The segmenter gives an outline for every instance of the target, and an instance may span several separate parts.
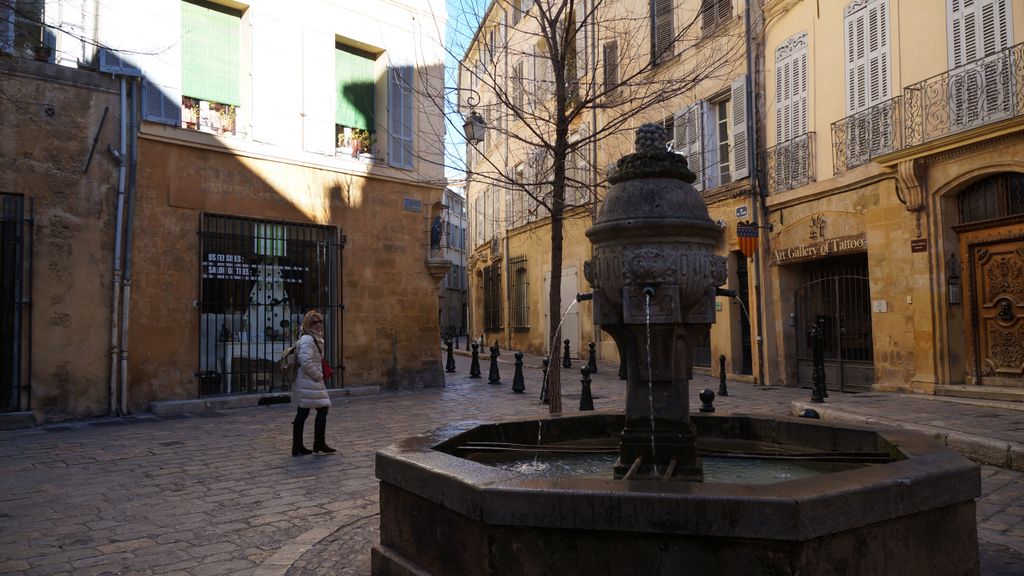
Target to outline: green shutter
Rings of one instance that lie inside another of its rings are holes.
[[[336,87],[337,91],[336,124],[371,131],[373,127],[375,90],[374,67],[375,56],[360,50],[339,44],[336,50]]]
[[[182,72],[182,96],[221,103],[240,105],[239,70],[240,47],[239,36],[241,12],[202,2],[182,2],[182,43],[181,50]]]

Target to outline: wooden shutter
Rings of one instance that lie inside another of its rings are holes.
[[[303,34],[302,104],[303,116],[303,149],[308,152],[333,156],[335,152],[335,126],[334,122],[335,108],[334,74],[335,62],[334,57],[335,43],[333,34],[319,30],[306,28]]]
[[[604,44],[603,50],[604,86],[604,90],[609,91],[617,87],[619,83],[618,68],[619,59],[617,41],[613,40]]]
[[[298,24],[288,20],[286,15],[278,16],[264,9],[254,9],[250,16],[252,27],[252,136],[255,141],[297,149],[302,147],[300,135],[302,102],[295,86],[302,86],[301,68],[293,64],[302,58],[301,48],[293,42],[282,42],[283,38],[298,39],[302,32]]]
[[[706,102],[702,107],[700,118],[702,123],[700,133],[703,140],[701,148],[701,156],[703,172],[703,185],[705,190],[710,190],[722,184],[721,179],[721,166],[720,161],[728,161],[728,158],[720,158],[719,152],[720,146],[718,127],[718,103]]]
[[[855,11],[847,13],[845,17],[845,35],[847,100],[846,104],[847,114],[851,115],[890,98],[889,63],[888,0],[876,0],[863,5]]]
[[[388,117],[388,154],[389,162],[392,166],[409,169],[413,168],[413,114],[412,97],[413,67],[403,65],[389,68]]]
[[[806,31],[789,38],[776,52],[776,177],[778,182],[787,183],[801,180],[809,172],[809,150],[806,138],[799,138],[808,132],[808,81]]]
[[[180,6],[181,14],[181,51],[182,95],[211,102],[235,105],[241,105],[239,72],[241,12],[218,7],[214,8],[190,2],[181,2]]]
[[[587,34],[587,28],[586,19],[587,13],[585,0],[575,0],[574,5],[574,10],[573,31],[575,42],[576,73],[578,78],[582,78],[586,73],[588,65]]]
[[[948,15],[948,59],[951,70],[950,78],[951,122],[953,129],[966,129],[1011,113],[1011,78],[1009,57],[1001,60],[992,56],[1010,47],[1012,39],[1012,21],[1010,0],[950,0]],[[983,58],[992,58],[992,64],[977,65],[983,66],[984,78],[979,78],[976,73],[957,69],[974,63]]]
[[[674,34],[674,0],[654,0],[653,30],[652,41],[653,52],[652,59],[659,61],[673,56]]]
[[[731,115],[732,134],[733,140],[730,149],[731,176],[733,181],[747,177],[749,173],[749,148],[747,134],[747,127],[748,123],[746,106],[747,100],[747,89],[746,74],[733,83],[731,89]]]
[[[698,101],[692,105],[677,112],[674,119],[674,151],[682,155],[686,158],[689,168],[697,177],[693,185],[698,190],[704,190],[703,143],[702,127],[703,123],[703,101]]]

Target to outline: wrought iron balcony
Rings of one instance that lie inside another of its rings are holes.
[[[792,189],[815,181],[814,164],[814,132],[808,132],[766,150],[765,154],[768,192],[772,193]]]
[[[847,117],[832,124],[832,137],[834,168],[836,174],[841,174],[852,168],[865,164],[876,157],[902,148],[903,134],[903,98],[898,96]]]
[[[905,123],[904,128],[904,146],[914,146],[946,136],[1024,114],[1024,42],[904,88]]]

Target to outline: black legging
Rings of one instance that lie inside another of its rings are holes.
[[[325,425],[329,407],[321,407],[316,408],[315,427],[319,428]],[[298,407],[296,417],[294,423],[303,426],[310,412],[310,408],[306,408]]]

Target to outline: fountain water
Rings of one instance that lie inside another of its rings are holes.
[[[980,468],[931,439],[905,431],[843,427],[797,418],[723,414],[690,415],[688,389],[696,337],[714,321],[714,288],[725,281],[725,259],[714,254],[721,232],[711,219],[682,157],[664,151],[665,135],[661,126],[645,125],[638,135],[637,152],[618,161],[601,215],[587,234],[594,245],[593,258],[584,268],[593,289],[594,322],[611,335],[628,370],[625,413],[550,417],[543,420],[456,423],[430,434],[404,440],[377,453],[376,473],[380,483],[380,541],[372,551],[372,573],[376,576],[439,574],[702,574],[745,575],[754,572],[787,575],[882,574],[977,575],[979,570],[974,499],[980,495]],[[809,461],[819,459],[873,464],[807,478],[785,478],[766,486],[724,483],[704,475],[701,454],[724,453],[734,456],[741,452]],[[576,453],[618,451],[611,475],[543,477],[473,461],[484,451],[527,451]]]

